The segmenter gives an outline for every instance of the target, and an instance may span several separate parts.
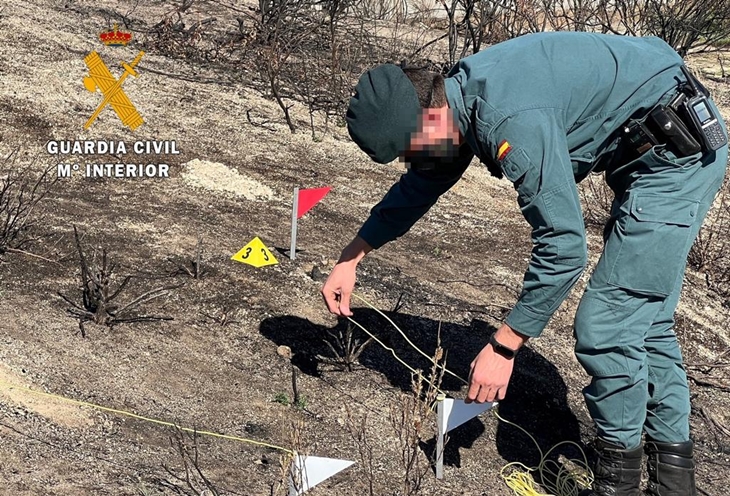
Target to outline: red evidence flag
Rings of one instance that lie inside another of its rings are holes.
[[[331,189],[331,187],[322,187],[324,188],[302,189],[298,191],[297,220],[305,214],[327,195]]]

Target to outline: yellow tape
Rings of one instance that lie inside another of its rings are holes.
[[[0,385],[9,389],[16,389],[28,392],[37,395],[51,398],[68,403],[90,407],[98,410],[129,417],[139,420],[160,425],[177,428],[183,431],[201,435],[225,439],[257,445],[283,451],[293,455],[294,451],[286,448],[268,443],[240,437],[199,430],[180,426],[174,423],[143,416],[127,411],[107,407],[84,401],[76,400],[55,394],[38,391],[22,386],[14,385],[0,380]]]

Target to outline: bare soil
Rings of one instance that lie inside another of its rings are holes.
[[[374,452],[375,494],[393,494],[403,476],[396,436],[388,416],[391,406],[410,392],[410,376],[386,351],[373,344],[365,350],[353,372],[343,372],[321,360],[332,353],[323,342],[328,330],[347,325],[327,313],[318,294],[323,278],[375,203],[403,170],[369,163],[340,127],[316,142],[304,129],[310,117],[300,105],[291,110],[302,131],[291,135],[276,105],[216,68],[148,52],[137,67],[140,76],[126,79],[123,88],[147,122],[131,133],[108,108],[86,132],[82,126],[101,100],[84,89],[84,55],[96,49],[117,78],[121,72],[118,61],[133,59],[140,47],[137,39],[127,48],[104,47],[96,34],[129,11],[136,22],[152,26],[172,7],[161,2],[103,1],[5,0],[0,11],[0,157],[20,147],[19,164],[39,168],[60,162],[136,161],[170,163],[170,179],[88,179],[76,174],[62,180],[38,210],[37,241],[28,250],[58,263],[19,253],[5,253],[0,260],[0,495],[191,495],[162,466],[183,475],[181,458],[171,446],[169,428],[7,388],[10,383],[206,430],[292,447],[291,422],[302,422],[302,445],[313,455],[356,460],[357,464],[310,491],[312,495],[368,494],[366,470],[348,428],[348,409],[357,423],[367,416],[367,429]],[[433,351],[439,326],[450,369],[465,378],[471,361],[517,297],[530,248],[529,227],[521,217],[510,183],[496,180],[475,162],[463,179],[404,238],[373,253],[362,263],[357,292],[386,311],[403,295],[404,308],[392,316],[421,348]],[[594,430],[580,393],[589,380],[572,355],[572,318],[590,269],[540,337],[517,358],[515,375],[499,413],[529,430],[544,449],[562,440],[590,440]],[[510,460],[534,465],[538,454],[526,436],[486,415],[455,430],[447,447],[445,480],[439,481],[428,471],[419,495],[510,495],[498,472]],[[106,246],[121,275],[136,275],[120,300],[127,302],[156,286],[185,283],[167,298],[145,305],[143,312],[174,317],[172,321],[118,325],[112,328],[87,324],[85,339],[56,292],[79,297],[79,266],[73,242],[72,224],[78,227],[90,253]],[[278,451],[228,440],[200,437],[200,467],[222,494],[265,495],[281,477]],[[707,290],[702,275],[688,271],[676,329],[688,363],[710,362],[730,345],[728,303]],[[705,495],[725,495],[730,443],[701,413],[701,408],[726,426],[730,418],[730,394],[715,388],[693,385],[692,434],[698,445],[698,485]],[[51,157],[44,146],[48,140],[176,140],[180,155]],[[292,188],[332,186],[331,194],[300,221],[297,259],[287,259]],[[355,308],[355,319],[377,334],[414,367],[428,366],[380,316],[365,308]],[[716,96],[726,118],[730,118],[730,82],[719,73],[715,54],[690,60]],[[265,242],[281,263],[261,269],[230,261],[230,257],[257,235]],[[292,367],[276,350],[283,344],[291,348],[304,408],[273,401],[281,393],[291,397]],[[203,278],[194,280],[178,268],[191,262],[199,236],[203,238]],[[588,242],[593,264],[601,252],[601,239],[592,231]],[[442,387],[455,397],[464,397],[465,387],[448,378]],[[264,127],[250,125],[245,111],[270,122]],[[716,381],[728,380],[722,368],[710,374]],[[426,435],[424,453],[434,449]]]

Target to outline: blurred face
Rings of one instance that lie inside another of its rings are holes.
[[[440,160],[458,156],[458,149],[462,141],[455,112],[447,106],[439,108],[428,108],[422,109],[419,119],[418,130],[411,135],[409,147],[404,153],[400,160],[417,169],[419,162],[428,163],[430,159]],[[434,168],[432,167],[420,167],[424,168]]]

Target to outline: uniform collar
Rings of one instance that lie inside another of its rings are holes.
[[[460,132],[474,153],[479,157],[479,149],[474,135],[469,117],[470,112],[466,107],[461,89],[461,85],[457,79],[459,76],[458,74],[454,76],[445,78],[445,92],[448,105],[456,114]]]

